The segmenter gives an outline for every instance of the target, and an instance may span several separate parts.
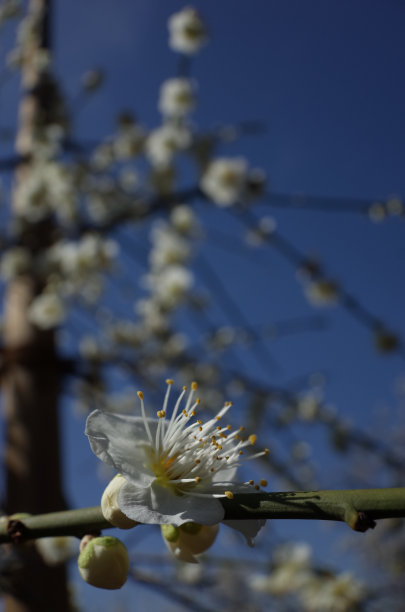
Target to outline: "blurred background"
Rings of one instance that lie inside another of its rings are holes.
[[[96,506],[112,474],[91,452],[84,430],[86,416],[94,407],[130,415],[140,410],[135,391],[143,389],[150,410],[160,409],[168,376],[179,389],[196,379],[206,414],[216,413],[225,400],[233,400],[232,422],[258,434],[258,446],[270,448],[270,455],[241,473],[244,479],[261,476],[269,481],[268,491],[401,486],[404,461],[404,232],[405,88],[403,82],[405,4],[399,0],[317,1],[194,1],[201,30],[190,38],[190,48],[180,50],[168,29],[169,17],[185,13],[180,0],[51,2],[49,24],[44,28],[43,2],[19,3],[6,0],[0,4],[3,71],[0,75],[1,271],[4,300],[3,372],[5,380],[3,434],[5,445],[2,497],[9,513],[11,490],[24,488],[10,461],[14,425],[24,410],[42,429],[43,440],[60,447],[60,507]],[[164,610],[232,610],[241,605],[247,610],[401,610],[405,542],[402,522],[386,521],[367,534],[350,533],[348,526],[299,521],[271,521],[259,535],[253,550],[225,526],[202,564],[188,566],[174,560],[166,550],[158,529],[142,526],[121,535],[131,556],[131,577],[119,593],[99,591],[80,581],[70,543],[66,545],[70,591],[77,610],[110,609],[124,611],[151,605]],[[31,404],[9,399],[16,367],[29,373],[39,355],[46,356]],[[53,430],[41,406],[40,388],[54,378]],[[189,98],[173,101],[163,86],[172,78],[187,83]],[[14,598],[10,563],[19,563],[7,553],[2,588]],[[25,99],[34,98],[34,118],[22,108],[21,74],[25,79]],[[218,159],[228,165],[225,178],[212,170]],[[51,511],[27,500],[27,506],[10,510]],[[21,284],[31,287],[20,303]],[[32,439],[29,451],[41,453]],[[38,93],[46,75],[45,95]]]

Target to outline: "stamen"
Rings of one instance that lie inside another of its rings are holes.
[[[147,421],[144,404],[143,400],[144,396],[143,392],[138,390],[137,394],[140,399],[141,403],[141,411],[144,427],[150,442],[153,445],[152,437],[148,422]]]
[[[254,445],[256,443],[257,439],[257,435],[253,434],[249,436],[248,439],[251,445]]]
[[[229,499],[233,499],[234,497],[234,496],[233,492],[228,490],[224,492],[225,496]]]
[[[267,480],[266,479],[262,479],[260,480],[260,484],[262,487],[266,487],[268,484]]]

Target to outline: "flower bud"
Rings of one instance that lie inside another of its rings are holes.
[[[118,473],[110,482],[104,491],[101,501],[101,508],[104,518],[114,526],[123,529],[129,529],[135,526],[139,523],[127,517],[120,509],[118,503],[118,498],[120,490],[126,482],[125,478]]]
[[[216,538],[219,528],[218,524],[210,526],[202,525],[190,522],[177,527],[170,525],[161,525],[161,532],[166,544],[169,549],[177,559],[191,563],[197,563],[198,559],[196,555],[203,553],[213,544]]]
[[[120,589],[126,581],[129,568],[129,558],[127,550],[123,543],[115,537],[107,536],[93,538],[86,544],[78,558],[78,565],[79,571],[83,579],[88,583],[99,588],[110,589]]]

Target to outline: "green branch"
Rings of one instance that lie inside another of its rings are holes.
[[[298,519],[344,521],[355,531],[364,531],[375,526],[375,520],[387,518],[400,517],[405,518],[405,488],[377,489],[265,493],[235,494],[233,499],[220,499],[225,511],[225,520],[272,519]],[[17,515],[0,519],[0,543],[9,542],[22,542],[26,540],[50,536],[70,535],[81,537],[88,533],[94,533],[113,526],[103,518],[100,506],[33,516]]]

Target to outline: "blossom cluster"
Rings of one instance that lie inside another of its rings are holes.
[[[289,596],[294,596],[298,599],[300,607],[304,612],[345,612],[358,609],[367,595],[364,585],[349,572],[335,574],[331,572],[321,572],[315,567],[311,558],[311,549],[305,543],[298,543],[293,545],[284,545],[277,550],[274,556],[274,566],[269,574],[255,574],[250,577],[250,586],[254,591],[277,598],[285,598]]]

